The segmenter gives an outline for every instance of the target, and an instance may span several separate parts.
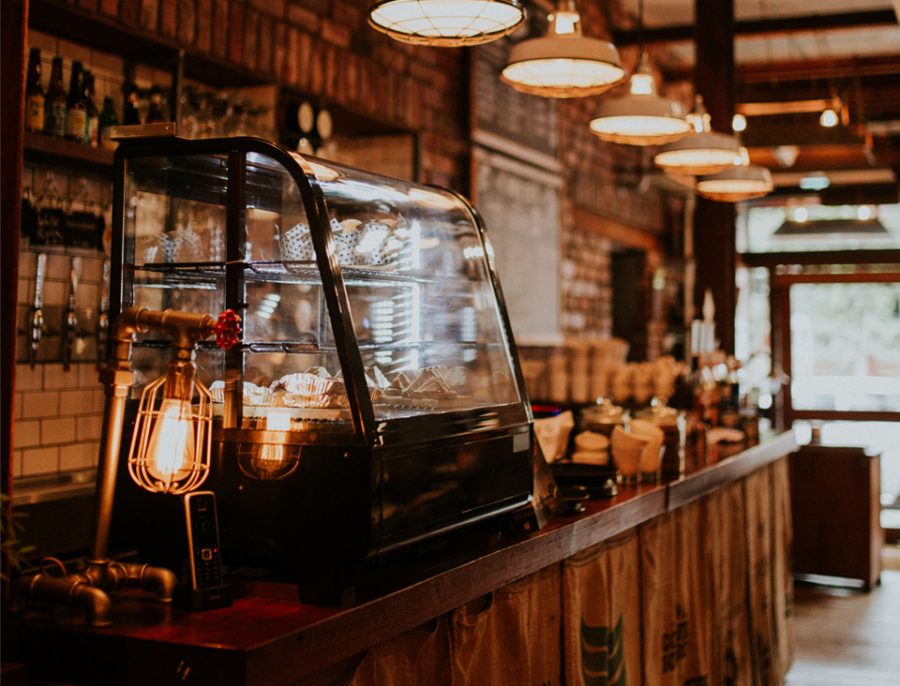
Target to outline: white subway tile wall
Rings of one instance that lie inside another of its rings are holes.
[[[37,364],[33,370],[26,364],[18,364],[16,368],[16,387],[13,461],[15,476],[24,477],[55,474],[96,467],[102,422],[103,394],[98,382],[95,363],[74,363],[69,371],[64,371],[60,364]]]

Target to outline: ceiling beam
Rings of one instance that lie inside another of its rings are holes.
[[[900,45],[897,53],[856,57],[813,59],[794,61],[761,62],[738,65],[738,81],[743,84],[777,81],[785,81],[813,79],[827,79],[886,76],[900,75]],[[690,74],[685,71],[685,75],[688,79]]]
[[[736,21],[734,27],[736,37],[761,36],[811,31],[854,28],[885,25],[897,26],[898,20],[893,9],[828,14],[821,14],[786,17],[773,17],[758,19]],[[695,28],[693,24],[646,28],[644,32],[644,40],[646,44],[672,43],[693,41]],[[638,44],[640,37],[638,29],[618,30],[613,33],[614,41],[618,47]]]
[[[900,45],[897,53],[854,57],[846,57],[781,61],[740,63],[736,64],[736,80],[739,86],[820,79],[826,84],[829,80],[845,78],[888,76],[900,75]],[[667,83],[692,80],[694,67],[686,65],[675,67],[663,68],[663,76]]]

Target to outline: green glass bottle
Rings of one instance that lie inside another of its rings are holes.
[[[41,69],[40,48],[30,48],[26,85],[25,126],[28,131],[39,133],[44,130],[45,122],[45,104],[46,98],[41,81]]]
[[[84,138],[84,142],[92,147],[98,147],[99,141],[99,112],[96,106],[95,99],[95,83],[94,76],[90,71],[86,71],[84,75],[84,97],[86,112]]]
[[[58,137],[64,137],[66,132],[67,110],[67,101],[63,84],[62,65],[62,57],[56,56],[52,60],[51,77],[45,103],[46,116],[44,130],[46,134]]]
[[[74,61],[71,70],[69,93],[68,98],[65,131],[66,138],[78,142],[83,142],[86,124],[86,105],[84,97],[83,67],[81,61]]]
[[[107,96],[104,100],[103,108],[99,115],[99,129],[98,134],[99,146],[108,149],[114,149],[116,144],[110,137],[112,127],[118,125],[118,119],[112,98]]]

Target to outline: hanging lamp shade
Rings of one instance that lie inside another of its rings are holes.
[[[631,77],[629,93],[621,97],[604,101],[601,105],[598,117],[590,122],[590,130],[601,139],[610,142],[640,146],[659,145],[679,139],[690,132],[691,126],[680,103],[657,95],[656,84],[645,51],[641,56],[638,68]]]
[[[654,162],[666,172],[682,174],[699,175],[715,174],[732,166],[735,158],[739,153],[740,145],[734,136],[719,133],[711,131],[710,118],[704,107],[702,97],[698,95],[695,100],[695,109],[687,118],[693,129],[693,133],[663,146],[654,158]]]
[[[369,24],[374,28],[401,42],[423,45],[445,47],[470,46],[490,42],[510,33],[523,22],[525,14],[520,0],[380,0],[370,9]]]
[[[532,95],[561,98],[581,97],[603,93],[622,81],[625,75],[615,46],[609,42],[582,36],[580,17],[573,0],[558,3],[557,10],[550,18],[550,26],[546,36],[525,40],[515,45],[511,51],[508,65],[502,70],[501,79],[518,91]]]
[[[698,194],[709,199],[724,202],[736,202],[765,196],[772,191],[774,186],[772,177],[768,169],[758,165],[752,165],[749,161],[749,153],[745,147],[741,147],[740,152],[732,166],[718,173],[702,177],[698,179],[695,189]]]

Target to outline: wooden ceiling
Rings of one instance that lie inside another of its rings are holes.
[[[781,103],[782,113],[748,117],[748,127],[743,136],[755,162],[767,165],[783,179],[798,179],[798,172],[823,172],[842,170],[839,183],[866,185],[867,173],[876,169],[891,170],[900,178],[900,0],[792,0],[735,0],[735,103]],[[662,69],[669,88],[676,93],[693,80],[694,64],[694,0],[644,0],[646,23],[644,38],[652,55]],[[843,103],[842,124],[830,130],[819,125],[817,113],[801,112],[802,102],[836,97]],[[613,37],[620,48],[636,44],[639,34],[634,23],[639,0],[623,0],[624,13]]]

